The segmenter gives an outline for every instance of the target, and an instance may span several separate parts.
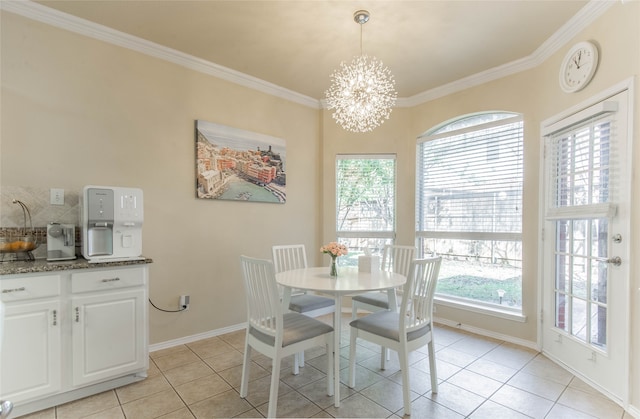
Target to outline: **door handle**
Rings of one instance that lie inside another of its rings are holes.
[[[622,264],[622,260],[620,257],[616,256],[617,257],[606,258],[602,257],[594,258],[596,260],[600,262],[609,263],[607,264],[612,264],[615,266],[619,266]]]
[[[617,257],[608,258],[606,261],[607,263],[612,264],[615,266],[620,266],[622,262],[621,258],[616,256]]]

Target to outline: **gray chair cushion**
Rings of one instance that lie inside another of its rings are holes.
[[[363,317],[350,322],[350,326],[362,330],[399,342],[399,315],[397,312],[385,311],[381,311]],[[410,341],[425,335],[431,330],[430,324],[427,323],[425,326],[413,331],[409,332],[407,336],[407,340]]]
[[[356,295],[352,297],[352,300],[386,309],[389,309],[388,294],[385,292],[370,292],[362,294]]]
[[[286,313],[283,317],[284,326],[283,337],[283,347],[321,335],[333,331],[333,327],[327,324],[313,318],[297,313]],[[256,338],[266,344],[273,346],[275,342],[275,337],[264,333],[251,326],[249,333]]]
[[[304,313],[318,309],[333,306],[335,305],[335,301],[332,298],[324,297],[310,294],[292,295],[289,307],[290,310],[299,313]]]

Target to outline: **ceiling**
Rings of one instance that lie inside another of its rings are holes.
[[[377,57],[390,69],[395,78],[398,96],[406,98],[529,57],[560,30],[588,1],[537,1],[432,0],[394,1],[260,0],[193,1],[183,0],[103,1],[99,0],[63,1],[44,0],[37,3],[167,47],[262,80],[314,99],[322,99],[330,81],[330,75],[342,61],[349,61],[360,52],[360,26],[352,20],[355,10],[366,9],[371,13],[371,20],[361,28],[363,52]]]

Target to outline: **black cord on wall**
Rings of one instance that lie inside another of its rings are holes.
[[[184,311],[186,310],[186,307],[183,307],[177,310],[168,310],[157,307],[151,300],[149,297],[149,303],[155,308],[160,311],[165,312],[174,313]]]

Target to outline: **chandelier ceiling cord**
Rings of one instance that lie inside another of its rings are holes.
[[[331,76],[332,83],[329,89],[325,92],[327,107],[333,110],[332,116],[344,129],[353,132],[364,132],[371,131],[388,119],[396,100],[395,81],[389,69],[378,59],[363,54],[362,41],[362,27],[370,18],[369,12],[365,10],[359,10],[354,13],[354,21],[360,25],[360,56],[354,58],[350,64],[341,63],[340,68],[334,71]]]

